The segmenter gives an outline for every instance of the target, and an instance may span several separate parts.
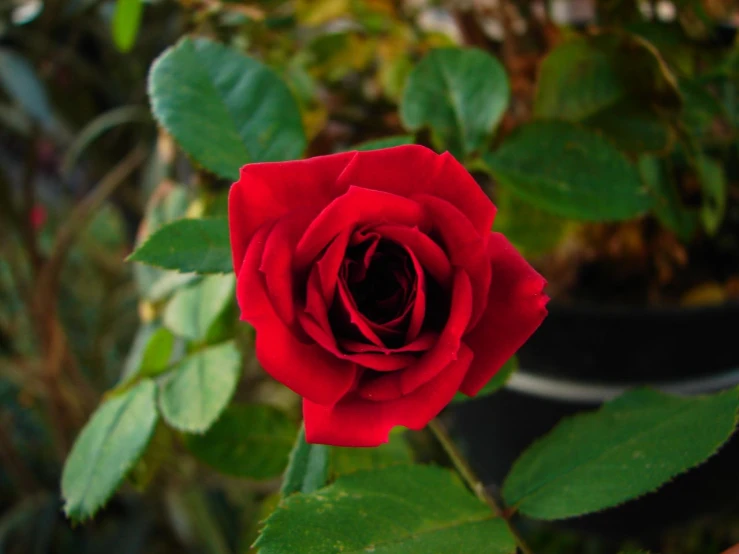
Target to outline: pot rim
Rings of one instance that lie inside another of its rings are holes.
[[[505,388],[511,391],[547,399],[571,403],[586,403],[599,404],[612,399],[631,389],[641,387],[650,387],[666,393],[687,396],[712,393],[739,385],[739,367],[699,378],[656,382],[632,382],[620,384],[611,384],[593,381],[581,381],[543,375],[524,369],[517,370],[506,383]]]
[[[718,313],[739,312],[739,300],[730,299],[720,303],[690,306],[672,305],[624,305],[602,304],[596,302],[580,301],[563,301],[551,300],[547,307],[550,312],[575,314],[589,316],[595,314],[603,316],[619,317],[637,315],[641,317],[648,316],[661,317],[679,315],[709,315]]]

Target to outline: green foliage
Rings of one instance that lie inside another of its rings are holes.
[[[286,466],[297,431],[295,424],[280,410],[266,405],[246,404],[234,404],[229,406],[215,424],[203,435],[187,435],[185,439],[188,449],[199,459],[220,472],[231,476],[262,480],[279,476]]]
[[[190,203],[190,197],[185,187],[175,185],[165,181],[155,188],[147,204],[142,224],[136,242],[136,247],[140,246],[158,230],[167,224],[184,217]],[[139,263],[133,265],[134,276],[140,296],[147,300],[159,301],[170,295],[174,289],[187,283],[197,277],[193,274],[182,274],[178,272],[165,270],[152,266]]]
[[[174,346],[175,338],[173,334],[167,329],[162,327],[155,330],[150,336],[142,355],[141,363],[137,373],[141,376],[155,376],[165,371],[167,368],[171,359]]]
[[[605,108],[616,103],[625,92],[611,57],[607,53],[596,49],[588,39],[579,37],[563,43],[551,51],[541,63],[534,106],[534,116],[546,118],[559,118],[576,121],[592,115]]]
[[[324,486],[329,479],[363,470],[375,470],[399,464],[410,464],[413,460],[410,449],[400,433],[391,433],[388,443],[372,448],[329,447],[324,445],[310,444],[305,441],[304,428],[301,428],[290,456],[290,461],[285,473],[281,494],[287,496],[295,492],[310,493]]]
[[[283,482],[280,492],[283,497],[297,492],[304,493],[311,493],[322,487],[327,483],[329,475],[330,446],[307,443],[305,439],[305,428],[301,427],[290,455],[288,464],[283,477]]]
[[[22,55],[0,47],[0,81],[10,97],[30,115],[48,129],[52,127],[54,118],[46,89],[42,81],[38,77],[34,68]]]
[[[654,203],[654,212],[661,223],[667,228],[672,230],[682,241],[688,241],[693,235],[697,227],[697,216],[683,205],[676,188],[676,184],[670,179],[664,163],[654,157],[645,155],[638,160],[638,167],[643,181],[655,198]]]
[[[332,477],[345,475],[362,470],[375,470],[396,465],[407,465],[413,463],[413,457],[408,445],[401,432],[391,432],[388,443],[372,448],[331,447],[331,461],[330,468]]]
[[[163,324],[177,335],[193,340],[204,340],[208,337],[209,331],[218,317],[226,308],[234,296],[235,286],[235,278],[233,274],[211,275],[205,277],[197,284],[177,290],[167,305],[163,313]]]
[[[488,508],[477,499],[447,470],[424,466],[394,466],[377,471],[356,473],[340,478],[332,485],[309,494],[296,494],[285,499],[267,520],[256,545],[262,554],[327,554],[343,552],[359,552],[425,554],[432,552],[485,552],[491,554],[514,554],[515,543],[503,521],[492,516]]]
[[[608,138],[616,147],[625,152],[636,153],[645,153],[652,152],[663,153],[667,151],[674,140],[670,129],[654,110],[627,99],[606,108],[582,120],[583,125],[598,132]]]
[[[708,134],[710,125],[716,118],[726,118],[728,114],[719,101],[710,93],[705,84],[700,82],[696,79],[686,79],[679,80],[680,91],[684,102],[681,120],[692,137],[702,138]]]
[[[166,371],[171,360],[175,341],[174,335],[167,329],[155,323],[149,323],[140,327],[136,335],[123,369],[121,380],[125,381],[135,377],[152,377]]]
[[[537,89],[534,111],[537,117],[578,121],[608,137],[621,150],[638,153],[666,151],[672,139],[668,123],[670,117],[675,118],[680,108],[681,98],[675,78],[654,48],[647,42],[637,36],[622,32],[610,32],[584,37],[578,37],[565,42],[551,51],[542,63]]]
[[[224,218],[214,218],[212,219],[183,219],[172,222],[157,231],[129,256],[128,260],[183,272],[212,273],[232,273],[232,265],[229,238],[228,221]]]
[[[557,215],[579,219],[601,221],[625,219],[635,217],[649,209],[652,201],[636,170],[621,153],[606,140],[596,134],[570,123],[555,121],[538,121],[521,126],[508,138],[496,152],[485,156],[485,161],[498,182],[532,204]]]
[[[400,115],[404,125],[409,130],[416,131],[426,126],[431,128],[440,148],[449,150],[457,159],[465,159],[473,153],[483,151],[490,140],[508,105],[510,94],[508,79],[503,67],[496,59],[482,51],[469,49],[445,48],[431,50],[410,73],[400,106]]]
[[[715,235],[725,216],[727,196],[727,183],[723,167],[712,159],[705,155],[700,155],[695,162],[696,169],[703,194],[703,201],[700,214],[703,225],[709,235]]]
[[[538,519],[560,519],[602,510],[651,492],[677,475],[706,460],[730,437],[736,424],[739,391],[735,389],[709,396],[687,398],[670,396],[647,389],[639,389],[625,394],[592,413],[582,414],[563,420],[547,435],[528,448],[515,463],[504,483],[503,494],[506,503],[526,515]]]
[[[353,147],[352,150],[363,151],[374,150],[393,147],[402,145],[413,144],[415,139],[410,135],[398,135],[367,141],[359,144]]]
[[[182,431],[200,433],[207,431],[225,408],[233,395],[241,372],[242,364],[241,355],[233,342],[226,342],[197,352],[183,359],[161,380],[159,388],[159,404],[162,415],[169,425]]]
[[[495,393],[505,385],[510,378],[518,369],[519,366],[517,357],[513,355],[478,393],[475,397],[469,397],[459,392],[457,392],[452,400],[452,403],[464,402],[476,398],[480,398]]]
[[[143,9],[143,5],[142,0],[117,0],[112,25],[112,29],[114,42],[118,49],[124,52],[129,51],[133,46],[140,26]]]
[[[273,71],[257,61],[224,46],[202,38],[194,39],[185,38],[165,52],[151,67],[149,82],[149,95],[155,117],[175,138],[182,147],[202,166],[220,176],[235,180],[240,167],[247,163],[286,160],[301,157],[306,141],[297,104],[286,85]]]
[[[143,452],[151,437],[157,422],[157,415],[155,403],[155,384],[149,380],[145,380],[123,394],[106,401],[97,410],[79,435],[65,464],[61,482],[64,510],[68,517],[76,521],[82,521],[92,516],[109,498]]]

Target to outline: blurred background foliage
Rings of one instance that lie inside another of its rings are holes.
[[[274,507],[282,469],[297,430],[299,401],[290,391],[266,378],[253,357],[251,329],[237,324],[231,277],[197,277],[123,262],[134,246],[163,225],[178,218],[225,214],[228,181],[201,169],[154,123],[147,101],[147,73],[154,59],[185,34],[206,35],[263,61],[284,79],[299,104],[309,155],[332,153],[391,136],[389,145],[414,141],[439,146],[440,136],[398,111],[410,73],[424,55],[438,46],[468,45],[483,49],[500,59],[509,78],[511,98],[494,145],[531,120],[564,119],[604,135],[634,162],[657,201],[651,216],[614,223],[582,223],[493,181],[507,182],[501,160],[489,160],[482,150],[461,145],[458,153],[499,206],[498,229],[506,233],[549,278],[555,297],[650,303],[706,304],[739,297],[739,217],[736,127],[739,117],[736,2],[716,0],[637,1],[417,0],[267,0],[260,2],[213,0],[3,0],[0,4],[0,482],[0,553],[249,552],[260,520]],[[236,402],[205,436],[186,435],[157,423],[151,444],[120,492],[92,522],[73,528],[61,514],[59,486],[62,465],[77,434],[107,390],[137,377],[156,375],[233,335],[245,365],[235,394]],[[372,451],[332,449],[332,471],[337,474],[434,456],[434,447],[422,435],[396,436],[387,447]],[[659,541],[664,554],[716,552],[717,545],[739,541],[739,518],[706,518],[667,534]],[[533,528],[536,552],[611,553],[615,545],[557,530]],[[211,442],[217,436],[238,436],[250,453],[223,452],[213,459]],[[276,439],[268,444],[256,433],[239,435],[246,417]],[[544,145],[540,164],[551,163]]]

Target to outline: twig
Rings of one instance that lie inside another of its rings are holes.
[[[140,145],[122,159],[74,209],[58,232],[48,260],[41,268],[36,281],[36,292],[32,306],[32,314],[36,329],[44,348],[45,383],[48,390],[50,415],[56,425],[63,428],[66,416],[76,409],[84,417],[97,400],[97,394],[80,371],[57,313],[57,297],[61,273],[69,251],[80,233],[86,226],[94,214],[110,196],[146,158],[147,150]],[[60,379],[63,367],[77,389],[79,395],[73,405],[64,398]],[[61,454],[67,450],[64,433],[57,429],[57,446]]]
[[[43,266],[39,281],[39,286],[43,292],[53,295],[56,291],[61,270],[69,250],[79,234],[86,226],[93,215],[109,197],[130,175],[145,159],[148,152],[144,147],[140,146],[133,150],[124,158],[107,174],[103,178],[74,209],[58,232],[48,262]]]
[[[23,194],[20,212],[19,227],[23,243],[28,255],[32,274],[36,275],[41,263],[41,259],[37,244],[36,235],[32,220],[32,214],[35,204],[35,192],[34,183],[37,169],[39,133],[38,126],[34,126],[31,136],[29,147],[24,163],[22,179],[21,183]]]
[[[522,554],[533,554],[533,552],[527,545],[523,538],[510,520],[510,512],[504,509],[486,489],[482,482],[476,475],[442,424],[438,419],[432,419],[428,426],[439,442],[449,457],[457,471],[465,482],[481,501],[488,505],[494,514],[504,520],[508,528],[515,539]]]

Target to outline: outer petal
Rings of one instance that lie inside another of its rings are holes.
[[[456,206],[471,222],[476,230],[484,237],[491,230],[496,212],[496,208],[490,199],[466,169],[449,153],[445,152],[441,156],[442,162],[438,171],[432,181],[431,194],[446,200]]]
[[[269,296],[276,311],[286,324],[292,325],[294,320],[295,302],[293,290],[292,254],[298,241],[314,216],[314,211],[299,208],[280,218],[275,224],[267,237],[259,269],[264,275]]]
[[[349,162],[355,157],[356,153],[350,152],[295,161],[285,162],[255,163],[242,167],[239,180],[231,187],[229,194],[229,222],[234,270],[238,274],[248,245],[255,232],[263,223],[277,218],[297,208],[304,208],[308,206],[324,206],[344,191],[336,189],[338,178]]]
[[[369,189],[385,191],[409,197],[415,194],[428,194],[439,197],[455,205],[473,224],[478,233],[484,236],[490,231],[495,213],[495,207],[469,173],[447,152],[440,156],[428,148],[418,145],[406,145],[388,149],[361,152],[353,159],[342,174],[339,181],[340,186],[358,186]]]
[[[354,396],[347,397],[332,407],[321,406],[307,400],[303,401],[303,410],[307,442],[313,443],[352,447],[373,447],[387,442],[390,430],[395,426],[401,425],[419,431],[450,402],[473,358],[472,352],[464,346],[460,349],[458,359],[451,363],[435,378],[409,395],[385,402],[368,401]]]
[[[464,337],[464,342],[475,352],[475,358],[460,388],[461,392],[471,396],[476,394],[502,366],[523,344],[539,326],[547,314],[546,305],[548,298],[543,292],[546,281],[521,256],[502,234],[492,232],[487,243],[492,269],[492,279],[487,307],[477,327]]]
[[[257,331],[256,355],[264,369],[273,377],[302,396],[316,403],[330,405],[342,398],[354,385],[357,370],[355,364],[337,359],[316,344],[306,344],[298,340],[275,311],[267,293],[263,277],[258,268],[262,259],[266,238],[272,226],[266,224],[257,231],[249,245],[237,281],[237,298],[242,311],[242,318],[251,322]]]

